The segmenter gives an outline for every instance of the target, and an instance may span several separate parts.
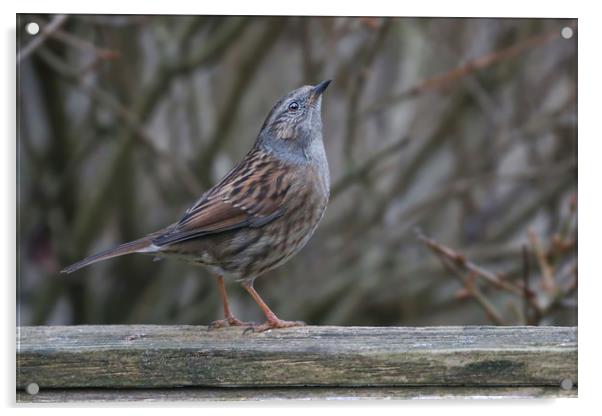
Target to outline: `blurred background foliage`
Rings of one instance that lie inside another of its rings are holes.
[[[205,270],[168,260],[157,262],[146,256],[130,256],[101,263],[69,276],[59,275],[59,269],[91,253],[146,234],[175,221],[185,209],[247,152],[272,104],[282,95],[299,86],[333,78],[323,104],[324,139],[332,176],[332,197],[325,218],[307,247],[292,261],[257,280],[256,287],[280,317],[316,324],[365,325],[541,324],[576,325],[577,45],[575,20],[517,19],[67,15],[18,15],[18,324],[108,324],[112,323],[205,324],[222,316],[216,286]],[[243,319],[263,320],[259,309],[236,283],[228,286],[234,311]],[[37,36],[26,34],[25,25],[33,20],[43,28]],[[573,28],[572,39],[560,36],[563,27]]]

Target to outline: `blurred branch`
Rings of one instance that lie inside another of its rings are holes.
[[[120,57],[120,52],[110,49],[99,47],[93,43],[85,39],[81,38],[58,28],[50,35],[54,38],[66,44],[86,52],[91,51],[102,59],[110,60]]]
[[[540,308],[532,308],[534,312],[534,316],[530,317],[530,307],[534,301],[534,294],[531,290],[529,284],[530,272],[529,249],[527,245],[523,245],[522,249],[523,271],[522,275],[523,297],[523,308],[524,322],[528,325],[532,325],[538,323],[541,319],[541,313]]]
[[[199,163],[200,177],[205,186],[209,186],[213,182],[210,177],[212,162],[218,152],[229,139],[234,120],[242,103],[242,99],[250,82],[251,82],[261,63],[279,39],[279,34],[286,27],[287,19],[283,18],[274,18],[269,24],[255,44],[242,59],[239,65],[238,73],[238,77],[234,80],[233,85],[218,118],[214,131],[209,140],[208,144],[203,148]]]
[[[79,71],[82,74],[94,68],[99,62],[119,59],[121,56],[120,52],[112,49],[99,47],[93,43],[85,39],[75,36],[68,32],[58,29],[52,35],[52,37],[68,45],[86,52],[91,52],[94,58]]]
[[[357,110],[365,85],[371,74],[373,64],[378,55],[382,45],[391,26],[391,19],[384,18],[377,26],[373,42],[364,42],[354,62],[355,76],[348,83],[348,89],[347,118],[344,135],[345,139],[343,151],[347,164],[353,164],[352,152],[356,145],[357,137],[359,132],[357,127],[358,117]]]
[[[505,289],[513,293],[521,293],[520,289],[508,283],[501,280],[496,276],[491,273],[468,261],[463,255],[448,248],[427,237],[418,229],[415,230],[417,238],[421,241],[439,258],[443,265],[459,279],[466,290],[484,310],[491,321],[497,325],[504,325],[506,324],[502,316],[490,300],[483,294],[474,281],[474,276],[480,276],[497,287]],[[468,275],[464,274],[466,270],[470,273]]]
[[[461,110],[468,105],[466,93],[462,92],[453,96],[447,107],[445,115],[437,120],[437,125],[429,135],[420,141],[415,141],[419,147],[411,156],[406,157],[406,163],[395,164],[394,167],[399,168],[393,178],[393,182],[386,191],[376,197],[375,201],[372,205],[373,209],[366,217],[361,220],[355,231],[358,234],[365,233],[368,229],[381,222],[392,202],[401,196],[409,189],[419,172],[427,166],[427,162],[445,143],[449,143],[450,136],[458,124],[457,111]]]
[[[377,102],[370,105],[363,111],[361,117],[366,118],[386,107],[396,104],[406,99],[415,97],[427,91],[439,89],[448,85],[475,72],[485,69],[495,64],[505,61],[533,48],[541,46],[560,37],[560,29],[556,29],[547,33],[536,35],[516,43],[509,47],[482,56],[450,70],[442,74],[437,75],[408,88],[400,93]]]
[[[528,231],[528,237],[531,245],[533,249],[540,268],[543,281],[543,288],[548,292],[554,292],[556,289],[556,283],[553,276],[554,274],[552,268],[548,262],[541,245],[539,238],[535,232],[531,228]]]
[[[56,31],[67,21],[68,15],[55,15],[47,25],[45,22],[40,24],[41,28],[40,32],[24,47],[17,53],[17,58],[16,60],[18,65],[22,61],[28,57],[36,50]]]
[[[74,46],[80,49],[92,52],[93,56],[92,60],[81,68],[77,68],[69,63],[63,61],[46,47],[42,47],[39,52],[42,59],[53,69],[59,74],[73,81],[82,82],[81,78],[100,61],[117,59],[120,55],[119,52],[110,49],[100,48],[88,41],[58,30],[52,36],[57,39],[70,46]]]
[[[90,97],[90,98],[113,111],[124,123],[125,126],[133,133],[133,137],[137,139],[155,157],[169,164],[188,193],[193,196],[198,194],[200,186],[191,172],[187,171],[186,166],[177,161],[173,155],[158,148],[155,144],[154,140],[136,119],[135,115],[112,95],[94,84],[83,82],[80,76],[81,72],[62,61],[47,50],[41,48],[40,53],[41,58],[51,67],[57,72],[72,82]]]
[[[108,27],[112,29],[117,28],[117,29],[132,26],[141,25],[148,22],[151,16],[147,15],[118,15],[114,14],[100,15],[95,15],[89,14],[87,15],[78,15],[78,19],[79,19],[85,22],[100,26]]]
[[[531,196],[530,200],[517,209],[515,213],[508,215],[501,221],[497,221],[490,231],[487,232],[489,241],[499,241],[507,238],[518,231],[541,207],[554,200],[571,186],[573,187],[575,178],[573,175],[560,176],[558,180],[536,194]],[[499,201],[497,206],[509,206],[510,201],[516,203],[516,195],[508,195],[507,201]]]
[[[321,227],[323,232],[327,229],[331,230],[339,228],[344,224],[348,224],[352,217],[356,226],[347,230],[350,234],[365,235],[369,229],[379,224],[386,213],[392,201],[397,198],[406,191],[420,169],[424,168],[425,162],[432,154],[436,153],[436,149],[444,143],[448,132],[453,129],[458,120],[455,113],[466,104],[466,94],[454,94],[446,109],[446,114],[437,120],[437,125],[426,138],[416,142],[419,149],[415,151],[405,164],[397,163],[393,167],[403,167],[392,179],[393,183],[385,192],[372,198],[373,202],[370,206],[371,211],[358,221],[356,217],[357,210],[353,208],[344,215],[340,215],[336,221]],[[364,168],[359,169],[362,175],[354,174],[352,169],[351,174],[343,173],[344,182],[334,183],[332,195],[337,196],[350,185],[361,181],[375,168],[382,165],[385,159],[399,153],[388,149],[381,152]],[[409,143],[409,139],[404,135],[397,141],[397,150],[403,149],[405,145]],[[395,149],[396,144],[392,145]]]
[[[465,269],[476,276],[479,276],[498,289],[502,289],[519,296],[523,296],[523,291],[518,287],[511,283],[501,279],[495,274],[477,265],[466,259],[464,255],[427,237],[418,229],[416,229],[415,233],[418,239],[434,252],[439,257],[443,257],[451,261],[457,266]]]
[[[87,197],[77,211],[77,215],[70,219],[73,224],[70,234],[69,244],[64,244],[65,251],[70,246],[70,256],[83,255],[94,239],[94,235],[106,222],[111,216],[106,214],[110,206],[111,196],[115,191],[115,183],[123,183],[123,178],[127,178],[130,173],[128,168],[131,166],[132,144],[137,137],[136,133],[132,131],[131,126],[125,123],[127,128],[123,133],[123,139],[118,141],[118,147],[103,176],[95,182],[95,186],[85,189]],[[80,87],[85,92],[91,94],[90,98],[98,100],[104,104],[112,103],[113,97],[99,89],[92,84],[85,83],[81,77],[81,73],[44,48],[40,50],[40,58],[52,69],[69,81]],[[125,112],[117,115],[123,117]]]
[[[553,254],[554,248],[552,243],[547,251],[545,251],[534,233],[529,231],[530,247],[522,246],[522,281],[520,286],[501,279],[495,274],[469,261],[464,255],[425,236],[420,230],[416,229],[415,233],[420,241],[424,243],[441,261],[447,269],[463,277],[466,292],[477,300],[486,311],[488,315],[497,321],[495,312],[482,294],[475,290],[476,286],[472,281],[472,277],[481,277],[494,288],[502,289],[523,299],[523,318],[525,324],[536,325],[569,297],[575,290],[577,285],[576,260],[567,259],[570,272],[569,283],[565,285],[558,285],[559,278],[548,262],[548,258]],[[530,268],[529,251],[533,251],[540,266],[540,276],[543,290],[537,297],[530,288]],[[462,274],[465,270],[471,279]],[[510,304],[511,308],[516,305]],[[530,310],[534,311],[532,316]]]
[[[409,136],[402,136],[400,139],[390,144],[374,154],[366,160],[360,165],[354,166],[346,172],[331,186],[331,193],[330,200],[332,201],[349,187],[355,183],[364,179],[370,172],[374,168],[385,162],[389,158],[396,155],[401,150],[405,148],[410,141]]]
[[[410,218],[420,218],[430,213],[430,208],[435,208],[447,199],[460,195],[473,189],[477,186],[490,182],[499,181],[503,182],[526,181],[532,181],[539,178],[551,178],[565,175],[577,167],[577,161],[574,157],[570,157],[565,160],[552,164],[548,164],[541,166],[534,166],[522,172],[518,172],[510,174],[500,174],[496,172],[492,172],[466,178],[461,178],[450,184],[444,186],[438,190],[430,193],[427,197],[420,201],[415,203],[410,207],[402,212],[398,217],[406,221]]]
[[[135,113],[140,115],[140,120],[146,120],[158,104],[161,96],[169,86],[171,82],[175,77],[189,72],[220,57],[223,53],[227,51],[229,45],[241,35],[246,27],[252,20],[248,17],[232,17],[220,26],[220,30],[212,36],[210,40],[201,47],[194,53],[190,55],[184,54],[180,60],[175,62],[163,62],[153,80],[152,84],[145,88],[137,104]],[[186,38],[181,38],[175,41],[176,45],[184,42],[187,37],[191,36],[191,30],[182,30],[181,36]],[[190,29],[194,28],[192,21]]]
[[[301,33],[300,40],[300,44],[303,60],[303,80],[312,80],[317,78],[319,73],[323,67],[323,62],[319,62],[314,59],[312,40],[311,20],[300,18],[299,22]]]

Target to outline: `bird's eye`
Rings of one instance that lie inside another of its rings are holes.
[[[293,112],[298,110],[299,108],[299,104],[297,102],[293,102],[289,104],[288,109],[288,110]]]

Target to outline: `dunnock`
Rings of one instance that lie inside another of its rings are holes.
[[[178,222],[147,236],[86,258],[64,269],[64,273],[71,273],[92,263],[127,254],[140,253],[163,257],[173,257],[193,264],[207,267],[217,279],[224,310],[225,319],[213,322],[210,327],[246,325],[256,331],[302,325],[304,322],[280,320],[270,309],[253,287],[254,280],[262,274],[283,264],[303,248],[313,234],[325,211],[329,196],[329,171],[322,139],[321,102],[323,93],[330,83],[328,79],[314,86],[304,86],[289,93],[276,102],[263,124],[252,149],[220,182],[203,194],[199,200],[185,212]],[[267,322],[256,326],[235,319],[229,307],[224,282],[224,277],[238,280],[266,315]]]

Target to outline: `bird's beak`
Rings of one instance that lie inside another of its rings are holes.
[[[323,93],[324,92],[331,82],[331,80],[324,80],[313,87],[309,99],[310,104],[312,104],[320,102],[320,98]]]
[[[316,97],[320,96],[327,88],[331,82],[331,80],[324,80],[319,83],[315,86],[314,87],[312,91],[312,94]]]

